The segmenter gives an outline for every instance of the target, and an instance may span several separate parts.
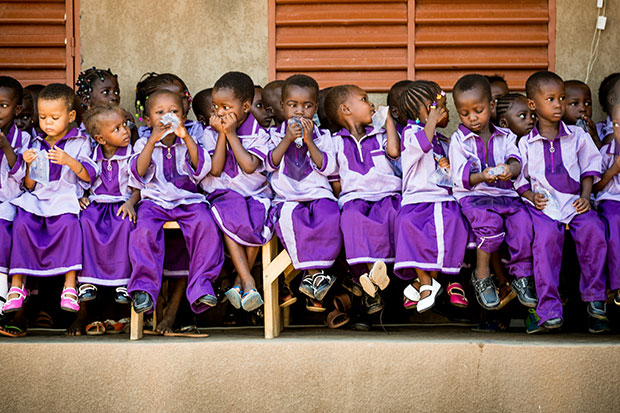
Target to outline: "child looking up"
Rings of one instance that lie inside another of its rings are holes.
[[[511,286],[523,306],[536,307],[537,301],[534,285],[532,259],[532,245],[533,230],[531,221],[511,181],[519,175],[521,168],[521,158],[516,145],[516,135],[507,130],[497,128],[489,122],[495,103],[492,98],[490,84],[483,75],[471,74],[461,77],[454,86],[453,95],[461,123],[451,138],[449,154],[454,182],[454,194],[476,237],[477,249],[477,264],[471,278],[480,305],[486,309],[496,309],[501,305],[496,286],[490,276],[490,264],[491,254],[499,250],[502,243],[506,242],[510,256],[507,266],[509,273],[516,277]]]
[[[526,97],[517,93],[510,93],[505,96],[498,98],[496,108],[497,121],[499,126],[508,129],[517,136],[517,141],[523,136],[527,135],[533,128],[535,123],[535,114],[528,106]]]
[[[214,217],[224,236],[224,240],[237,273],[233,288],[227,291],[226,295],[233,306],[248,311],[256,310],[264,303],[257,289],[251,271],[259,251],[259,247],[269,241],[273,234],[273,226],[269,219],[269,215],[271,191],[264,170],[264,163],[269,147],[269,135],[259,124],[250,111],[255,88],[251,79],[248,75],[238,72],[227,72],[214,85],[212,96],[215,113],[210,120],[210,127],[206,129],[203,138],[203,144],[212,154],[212,165],[210,174],[201,181],[200,185],[206,193]]]
[[[322,300],[335,281],[335,276],[326,274],[324,270],[332,266],[339,253],[342,241],[339,225],[339,208],[328,181],[328,176],[335,172],[337,165],[329,131],[318,129],[312,120],[317,110],[318,84],[313,78],[305,75],[293,75],[287,79],[282,87],[282,95],[284,114],[288,120],[271,130],[270,150],[267,158],[266,169],[272,173],[271,184],[276,196],[271,214],[276,224],[276,232],[289,254],[294,268],[306,271],[299,289],[311,299]]]
[[[197,120],[199,122],[204,126],[209,126],[209,119],[214,113],[211,95],[212,91],[212,88],[208,88],[200,91],[194,97],[192,104],[192,110],[193,110]]]
[[[190,258],[189,271],[186,295],[194,312],[198,313],[217,304],[212,282],[219,276],[224,259],[221,237],[203,196],[198,190],[198,184],[207,174],[211,166],[211,160],[207,152],[188,132],[184,125],[185,119],[183,101],[179,94],[168,90],[159,90],[149,95],[145,107],[146,123],[151,130],[148,138],[142,137],[134,147],[135,154],[130,163],[130,186],[140,189],[142,199],[138,205],[139,218],[136,228],[130,235],[129,255],[132,268],[132,272],[127,290],[132,298],[135,312],[152,310],[161,287],[164,258],[164,222],[177,221],[183,233]],[[165,122],[164,115],[176,117],[180,124],[176,129],[172,129],[173,123]]]
[[[274,123],[274,127],[278,127],[286,120],[282,98],[282,88],[284,84],[284,80],[276,80],[271,82],[270,82],[263,88],[262,95],[262,100],[267,114],[272,117]]]
[[[338,165],[338,172],[341,188],[338,203],[341,209],[340,226],[343,237],[347,261],[367,294],[374,297],[378,288],[382,290],[386,288],[389,282],[385,263],[392,263],[394,259],[394,224],[401,200],[400,194],[401,180],[395,174],[386,152],[387,137],[384,129],[374,130],[372,126],[372,117],[375,112],[374,105],[369,99],[367,93],[358,87],[350,84],[332,87],[325,100],[325,107],[330,123],[340,128],[332,137]]]
[[[532,131],[518,143],[522,159],[522,171],[515,185],[518,191],[526,200],[535,231],[533,243],[536,284],[539,300],[536,312],[540,318],[539,325],[548,329],[557,329],[563,324],[563,311],[558,289],[565,229],[568,225],[576,245],[577,253],[581,268],[580,288],[582,300],[588,303],[587,309],[592,333],[607,330],[606,305],[606,284],[603,272],[607,248],[604,225],[590,206],[590,198],[593,182],[600,180],[601,156],[588,134],[579,127],[566,125],[561,119],[565,111],[565,88],[562,79],[552,72],[542,71],[530,76],[526,83],[528,104],[537,114],[538,122]]]
[[[575,125],[584,121],[586,127],[584,130],[589,133],[599,150],[602,145],[598,135],[596,126],[592,120],[592,100],[590,88],[584,82],[577,80],[564,81],[566,94],[566,109],[562,120],[568,125]]]
[[[611,109],[618,103],[620,103],[620,72],[609,74],[601,83],[599,89],[599,102],[604,112],[608,115],[605,121],[596,124],[597,134],[602,142],[602,144],[609,144],[614,138],[613,125],[611,119]]]
[[[91,148],[89,139],[76,128],[70,126],[76,115],[74,107],[75,96],[71,88],[63,84],[51,84],[41,91],[38,101],[39,123],[46,137],[34,136],[28,149],[24,153],[23,183],[27,191],[11,202],[18,208],[12,230],[19,235],[14,237],[11,252],[11,267],[12,285],[5,310],[14,311],[20,309],[26,296],[23,279],[25,275],[40,277],[64,275],[65,281],[60,304],[63,310],[77,312],[79,308],[76,286],[76,274],[82,267],[82,239],[78,215],[80,211],[79,199],[95,174],[96,166],[90,159]],[[49,159],[49,181],[36,182],[30,178],[31,163],[37,158],[46,155]]]
[[[273,119],[273,116],[266,111],[264,103],[262,99],[262,90],[263,90],[261,86],[256,85],[254,88],[254,95],[251,108],[251,112],[254,117],[258,122],[261,127],[266,128],[270,126]]]

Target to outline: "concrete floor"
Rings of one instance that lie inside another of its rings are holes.
[[[226,329],[209,329],[209,338],[146,337],[138,342],[129,342],[127,335],[95,337],[67,337],[34,332],[23,339],[0,339],[0,361],[5,371],[0,398],[0,406],[11,406],[6,411],[249,411],[457,411],[618,411],[620,380],[620,335],[595,337],[585,334],[568,334],[529,336],[522,333],[475,333],[468,328],[446,327],[388,327],[387,331],[355,332],[314,327],[287,328],[278,339],[264,341],[262,328]]]

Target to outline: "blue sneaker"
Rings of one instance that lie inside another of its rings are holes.
[[[543,323],[541,327],[545,328],[549,330],[559,329],[562,325],[563,324],[563,320],[562,319],[558,317],[559,318],[553,318],[548,320]]]
[[[152,309],[154,304],[152,298],[147,292],[143,291],[135,291],[132,295],[132,300],[134,309],[136,313],[142,313],[148,311]]]
[[[588,331],[593,334],[599,334],[606,333],[610,331],[608,319],[601,319],[590,316],[588,319]]]
[[[482,279],[476,279],[475,270],[472,274],[472,282],[477,300],[482,307],[488,310],[492,310],[497,309],[500,305],[500,300],[497,291],[497,289],[490,276],[486,278]]]
[[[81,284],[78,289],[78,301],[80,302],[84,302],[91,301],[95,299],[97,295],[97,288],[95,285],[87,283],[88,284]]]

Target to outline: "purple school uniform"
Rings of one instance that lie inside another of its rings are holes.
[[[13,124],[6,137],[17,156],[16,161],[12,168],[9,165],[4,153],[4,151],[0,150],[0,245],[4,246],[0,249],[0,274],[7,274],[9,270],[11,243],[12,225],[16,212],[16,207],[9,202],[23,193],[20,180],[16,178],[16,174],[23,166],[23,162],[21,155],[26,147],[28,147],[31,137],[28,133],[20,130]]]
[[[305,143],[298,147],[292,142],[288,148],[279,165],[274,165],[271,156],[272,151],[282,140],[286,133],[287,122],[283,122],[280,126],[272,131],[270,139],[270,149],[265,166],[267,171],[272,172],[271,184],[275,194],[274,204],[269,216],[275,224],[276,232],[288,252],[294,267],[298,269],[328,268],[332,266],[339,253],[342,242],[341,231],[333,230],[339,226],[340,215],[338,206],[327,177],[335,173],[337,165],[329,131],[314,127],[313,140],[323,155],[323,165],[319,169],[311,158]]]
[[[201,297],[208,294],[215,295],[212,283],[219,275],[224,260],[222,239],[204,198],[198,191],[198,184],[210,171],[211,161],[207,151],[198,143],[198,165],[194,169],[185,144],[181,138],[176,137],[171,147],[167,147],[160,141],[155,144],[150,164],[145,175],[141,177],[137,171],[137,159],[147,142],[147,138],[142,138],[137,141],[134,150],[135,154],[130,161],[130,176],[129,185],[141,190],[142,201],[138,205],[138,222],[130,237],[129,257],[132,267],[132,272],[127,290],[130,294],[136,291],[147,291],[155,303],[161,287],[165,250],[163,224],[168,221],[177,221],[183,233],[190,257],[188,281],[186,294],[193,311],[197,313],[206,310],[207,306],[197,301]]]
[[[607,249],[608,249],[606,266],[609,279],[610,289],[615,290],[620,289],[620,184],[620,174],[616,174],[603,189],[596,194],[596,204],[599,215],[605,226],[606,231]],[[602,173],[609,169],[616,161],[620,155],[620,146],[615,138],[608,144],[603,146],[600,151],[602,158]]]
[[[273,232],[273,225],[269,218],[271,191],[265,172],[264,164],[269,148],[269,135],[258,123],[252,114],[250,114],[237,130],[237,134],[243,146],[247,151],[260,159],[262,164],[257,170],[250,174],[246,174],[237,162],[231,148],[227,144],[226,151],[226,160],[223,172],[219,177],[208,175],[201,181],[200,185],[207,194],[207,198],[211,205],[211,210],[216,221],[221,230],[238,244],[248,246],[261,246],[271,239]],[[208,149],[210,154],[214,152],[218,137],[218,132],[209,126],[204,132],[202,139],[204,147]]]
[[[601,142],[608,136],[613,134],[613,122],[612,122],[610,117],[608,116],[605,120],[596,124],[596,130]]]
[[[81,213],[80,220],[83,243],[83,266],[78,278],[78,282],[106,286],[122,286],[128,283],[131,270],[129,259],[129,236],[135,225],[127,218],[123,219],[117,215],[117,210],[131,197],[132,190],[129,186],[129,160],[133,153],[131,145],[124,147],[119,147],[114,155],[110,159],[106,159],[103,154],[102,148],[98,145],[93,152],[92,159],[97,165],[96,176],[91,176],[90,197],[91,204]]]
[[[446,149],[441,135],[437,132],[430,143],[424,131],[424,125],[410,121],[403,130],[401,140],[401,161],[403,176],[403,196],[402,205],[396,220],[396,249],[395,274],[402,279],[410,280],[416,277],[414,269],[416,268],[428,271],[438,271],[450,274],[458,274],[462,265],[468,240],[468,227],[462,215],[458,204],[452,195],[450,188],[441,187],[428,180],[438,167],[435,155],[446,156]]]
[[[49,184],[35,183],[33,190],[27,191],[10,202],[17,207],[17,213],[13,225],[13,233],[19,233],[20,237],[14,237],[11,252],[11,265],[10,274],[19,274],[37,276],[52,276],[59,275],[82,268],[82,239],[78,216],[80,212],[79,199],[90,184],[79,179],[75,173],[67,166],[56,165],[49,162]],[[91,149],[89,140],[77,128],[73,128],[61,139],[55,145],[80,162],[91,177],[95,174],[96,166],[90,158]],[[41,150],[50,150],[51,148],[45,139],[37,136],[31,140],[29,147]],[[26,168],[25,163],[21,169],[21,180],[25,176]]]
[[[338,173],[342,189],[338,202],[341,209],[340,218],[340,227],[343,237],[347,261],[350,265],[372,263],[379,260],[390,263],[394,261],[395,254],[394,245],[394,224],[400,204],[401,179],[395,175],[391,162],[386,153],[387,136],[383,130],[373,131],[373,127],[367,127],[365,136],[359,141],[344,128],[333,136],[333,143],[339,168]]]
[[[526,201],[532,219],[534,231],[533,251],[534,255],[534,273],[539,302],[537,309],[541,324],[552,318],[562,317],[562,307],[558,291],[559,275],[562,259],[562,247],[565,233],[564,226],[568,224],[577,248],[577,253],[581,268],[580,288],[582,300],[589,302],[606,299],[606,286],[603,272],[607,248],[604,232],[604,225],[593,210],[578,215],[572,203],[579,198],[581,189],[580,180],[588,176],[593,176],[596,183],[600,178],[601,156],[589,135],[580,128],[559,122],[559,134],[552,142],[540,135],[536,127],[519,141],[519,147],[522,158],[522,172],[514,186],[521,195],[527,190],[546,189],[558,203],[560,210],[560,216],[558,220],[551,219],[542,211],[537,210],[530,202]]]
[[[521,157],[516,144],[516,135],[507,129],[498,128],[491,124],[492,135],[486,146],[481,138],[461,124],[458,129],[452,136],[449,154],[455,183],[454,194],[459,201],[462,212],[466,217],[476,237],[477,248],[489,253],[498,251],[502,243],[506,242],[510,255],[507,267],[510,273],[519,279],[533,274],[532,253],[533,228],[529,214],[510,181],[498,181],[494,183],[482,182],[472,186],[469,181],[470,174],[502,163],[507,164],[511,158],[521,162]]]

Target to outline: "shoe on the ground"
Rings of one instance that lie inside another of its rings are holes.
[[[115,302],[121,304],[129,304],[131,301],[131,297],[128,295],[126,287],[117,287],[115,291]]]
[[[490,276],[486,278],[480,279],[476,279],[475,270],[472,274],[472,282],[477,300],[482,307],[488,310],[493,310],[498,308],[500,304],[500,300],[494,283]]]
[[[382,299],[378,293],[373,297],[367,294],[364,294],[362,300],[363,300],[363,304],[368,315],[374,314],[383,310],[384,308],[384,304]]]
[[[587,312],[589,316],[598,319],[603,320],[607,320],[606,309],[606,302],[602,301],[594,301],[588,303],[587,308]]]
[[[542,327],[549,330],[558,329],[562,326],[563,322],[562,318],[556,317],[558,318],[552,318],[544,322],[541,326]]]
[[[596,318],[589,315],[588,320],[588,331],[593,334],[599,334],[606,333],[610,331],[609,322],[607,318],[603,319]]]
[[[78,301],[81,302],[85,302],[90,301],[95,299],[97,295],[97,288],[95,285],[87,283],[88,284],[82,284],[79,286],[78,293]]]
[[[529,334],[534,334],[540,332],[544,330],[539,324],[540,320],[534,308],[528,308],[528,314],[525,319],[526,333]]]
[[[325,274],[324,272],[320,272],[314,275],[313,282],[313,293],[315,300],[322,301],[336,280],[336,277],[331,275]]]
[[[533,277],[523,277],[512,281],[511,286],[512,290],[516,292],[519,302],[524,306],[530,308],[537,308],[538,300],[533,280]]]
[[[152,309],[154,304],[152,298],[147,292],[143,291],[135,291],[132,295],[132,302],[134,309],[135,313],[142,313],[148,311]]]
[[[313,281],[313,277],[311,274],[307,273],[303,276],[301,283],[299,287],[299,291],[310,298],[314,299],[315,298],[314,294]]]

